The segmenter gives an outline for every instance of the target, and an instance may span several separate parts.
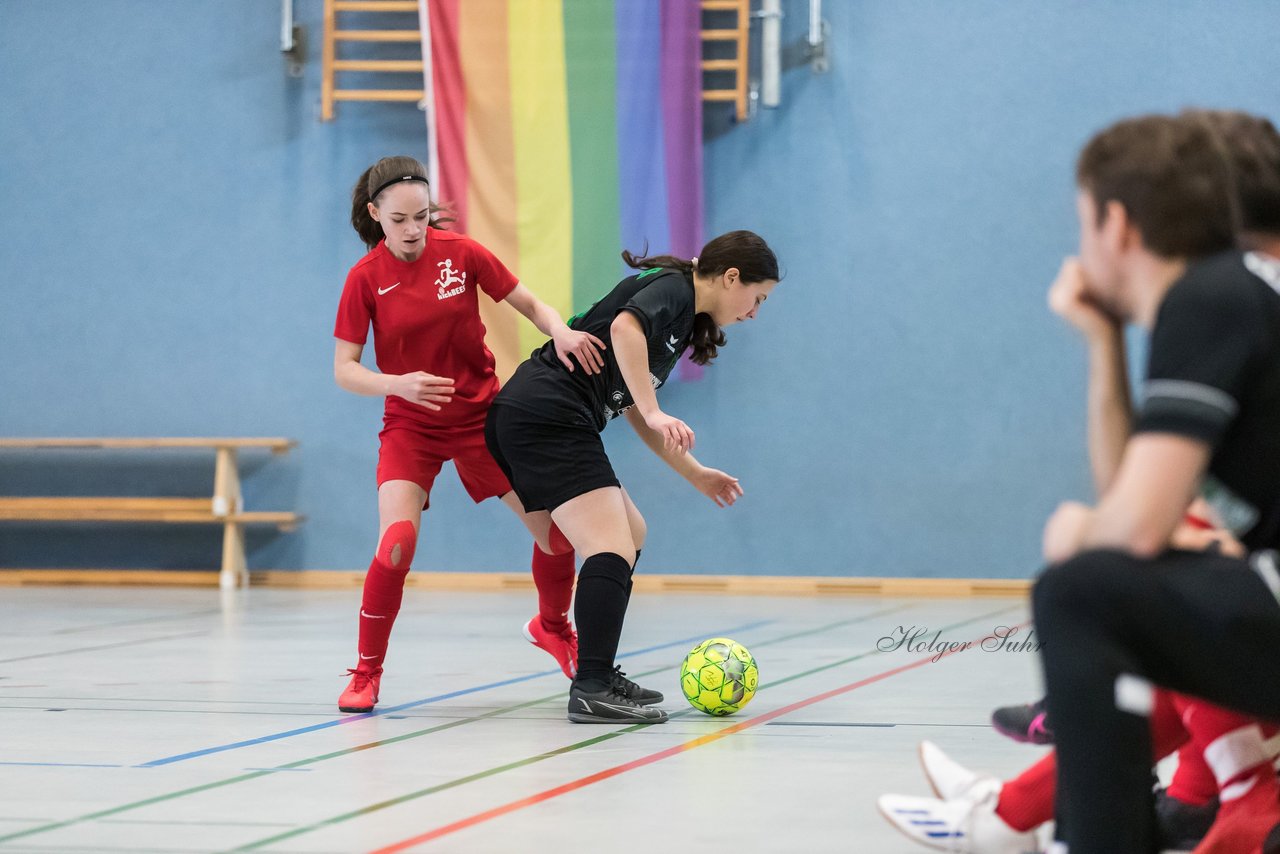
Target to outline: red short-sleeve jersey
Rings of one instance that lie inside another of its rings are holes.
[[[429,427],[469,425],[482,420],[498,389],[494,358],[484,342],[485,330],[479,313],[478,292],[483,290],[494,302],[504,300],[519,283],[515,276],[488,250],[465,235],[429,228],[423,254],[413,263],[398,260],[381,242],[350,270],[340,300],[334,334],[340,339],[364,346],[372,323],[376,363],[381,372],[396,375],[419,371],[454,379],[456,391],[451,402],[435,412],[395,396],[386,397],[386,417],[404,417]]]

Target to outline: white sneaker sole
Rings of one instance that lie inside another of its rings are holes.
[[[877,802],[877,810],[891,826],[906,838],[918,844],[941,851],[959,851],[950,843],[955,841],[954,837],[945,844],[939,844],[921,839],[913,835],[905,829]]]

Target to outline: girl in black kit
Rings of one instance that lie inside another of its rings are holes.
[[[749,231],[734,231],[715,238],[691,262],[668,256],[638,258],[624,251],[624,261],[640,272],[623,280],[587,312],[569,321],[572,329],[591,333],[606,343],[604,370],[594,375],[568,371],[545,346],[523,363],[495,399],[486,421],[486,442],[528,513],[558,527],[583,558],[574,608],[579,640],[578,671],[569,695],[568,719],[577,723],[665,722],[667,713],[652,707],[664,697],[627,679],[613,663],[632,586],[631,576],[646,534],[645,522],[614,474],[599,434],[611,419],[623,413],[647,445],[717,506],[732,505],[743,492],[735,477],[700,464],[691,456],[695,433],[682,421],[660,410],[655,393],[690,346],[694,363],[709,364],[726,341],[721,327],[754,318],[779,279],[777,257],[762,239]]]

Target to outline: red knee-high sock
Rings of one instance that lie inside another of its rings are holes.
[[[546,554],[535,543],[531,564],[535,585],[537,589],[539,613],[544,627],[553,632],[562,630],[570,624],[568,618],[573,593],[575,574],[575,555],[572,551],[565,554]]]
[[[1186,776],[1189,781],[1200,781],[1206,779],[1213,789],[1205,801],[1217,794],[1224,805],[1240,793],[1232,789],[1243,783],[1251,787],[1253,778],[1280,795],[1272,768],[1273,754],[1265,742],[1275,731],[1273,726],[1263,724],[1251,717],[1192,698],[1175,695],[1175,701],[1191,739],[1190,746],[1196,754],[1187,764]],[[1177,773],[1183,773],[1181,763]]]
[[[1053,819],[1056,790],[1056,751],[1049,753],[1018,776],[1004,783],[995,813],[1013,829],[1022,832],[1030,831]]]
[[[1186,743],[1179,749],[1177,766],[1167,791],[1170,796],[1184,803],[1195,806],[1201,806],[1218,796],[1218,786],[1214,774],[1204,759],[1202,748],[1193,743]]]
[[[1177,695],[1165,689],[1155,688],[1154,704],[1151,716],[1152,752],[1154,761],[1159,761],[1184,746],[1190,744],[1190,738],[1176,701]]]
[[[1203,717],[1197,722],[1195,734],[1189,728],[1189,724],[1204,705],[1181,695],[1166,691],[1171,699],[1183,731],[1188,733],[1187,739],[1178,749],[1178,763],[1168,789],[1168,795],[1182,802],[1194,806],[1202,806],[1218,796],[1218,785],[1213,773],[1204,758],[1204,747],[1215,737],[1208,733],[1215,731],[1222,735],[1221,726],[1228,722],[1224,719],[1214,722],[1213,716]]]
[[[1265,837],[1280,820],[1280,789],[1273,766],[1274,752],[1266,740],[1276,731],[1271,725],[1264,726],[1254,719],[1189,698],[1183,703],[1183,715],[1194,745],[1202,750],[1203,756],[1217,783],[1220,806],[1213,827],[1195,850],[1199,854],[1236,854],[1259,851]]]
[[[551,543],[553,549],[561,549],[552,553],[544,552],[535,542],[531,563],[533,577],[538,594],[539,612],[544,628],[550,631],[558,632],[568,627],[568,616],[571,604],[575,575],[575,554],[571,546],[553,525]]]
[[[365,579],[359,620],[358,669],[369,671],[381,668],[386,654],[390,634],[402,602],[405,580],[410,567],[416,543],[416,531],[409,521],[393,523],[384,535],[375,557],[371,563]]]
[[[1021,832],[1028,832],[1053,818],[1056,793],[1056,751],[1048,754],[1017,777],[1003,784],[995,813],[1012,828]],[[1153,750],[1157,758],[1167,755],[1188,739],[1169,692],[1158,691],[1151,718]]]
[[[359,619],[358,670],[374,670],[381,667],[388,647],[389,637],[401,604],[408,566],[401,570],[386,566],[375,558],[372,562],[366,575]]]

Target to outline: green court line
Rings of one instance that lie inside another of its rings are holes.
[[[379,802],[235,848],[230,851],[249,851],[369,814],[419,798],[451,789],[608,741],[650,727],[654,724],[638,724],[569,745]],[[760,685],[760,691],[804,678],[875,655],[888,654],[876,649],[865,652]],[[858,622],[908,607],[904,605],[860,618],[843,621],[770,641],[753,644],[758,647]],[[1014,610],[1023,606],[1013,605],[957,623],[942,627],[940,631],[949,631]],[[692,707],[670,714],[670,718],[682,717],[695,711]]]
[[[190,611],[176,614],[162,614],[84,626],[77,626],[54,630],[50,634],[54,635],[74,633],[136,625],[144,623],[186,619],[190,617],[214,615],[222,613],[221,608]]]
[[[0,843],[91,821],[262,777],[280,771],[292,769],[350,755],[358,752],[417,738],[567,697],[567,692],[562,692],[420,730],[276,766],[272,769],[252,772],[155,796],[149,798],[0,836]],[[830,630],[841,626],[854,624],[910,608],[912,604],[904,604],[829,624],[813,629],[808,629],[754,644],[756,646],[766,646]],[[666,671],[668,666],[636,674],[638,678]]]
[[[105,819],[102,824],[130,825],[128,826],[144,825],[167,826],[195,826],[202,827],[206,826],[233,827],[287,827],[294,826],[287,822],[224,821],[174,820]]]
[[[68,649],[14,657],[5,659],[0,659],[0,663],[8,663],[84,652],[105,650],[165,641],[191,638],[209,634],[209,631],[201,630],[192,632],[124,641],[86,647]]]

